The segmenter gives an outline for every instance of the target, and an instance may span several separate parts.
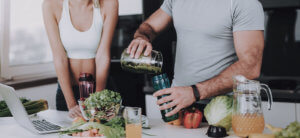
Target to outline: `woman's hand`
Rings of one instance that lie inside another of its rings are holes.
[[[69,117],[73,118],[77,117],[81,117],[82,115],[80,109],[78,105],[75,106],[69,109]]]
[[[162,106],[160,106],[160,110],[163,110],[175,107],[172,111],[166,114],[167,117],[175,114],[181,110],[182,109],[191,105],[196,101],[195,96],[194,96],[192,87],[188,86],[190,87],[174,87],[165,89],[158,91],[153,95],[154,97],[161,96],[166,94],[170,94],[171,95],[162,98],[157,101],[157,105],[160,105],[164,103],[169,102],[171,102],[167,104]]]

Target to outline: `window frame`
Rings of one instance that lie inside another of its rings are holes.
[[[19,78],[20,79],[28,79],[32,78],[49,76],[50,77],[55,77],[55,70],[54,66],[53,61],[46,63],[24,64],[26,65],[13,65],[13,66],[9,64],[9,60],[10,38],[10,19],[11,15],[10,10],[11,3],[10,0],[1,0],[0,3],[1,8],[0,9],[0,62],[0,77],[5,80],[15,80]]]

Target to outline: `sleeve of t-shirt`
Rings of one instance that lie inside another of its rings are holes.
[[[172,0],[164,0],[164,1],[160,8],[170,16],[172,16]]]
[[[261,3],[257,0],[232,0],[232,4],[233,28],[233,32],[237,31],[248,30],[264,30],[264,12]]]

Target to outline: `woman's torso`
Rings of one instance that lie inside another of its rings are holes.
[[[62,43],[66,51],[66,53],[69,59],[69,66],[70,72],[72,79],[72,85],[78,85],[80,73],[89,73],[95,76],[95,72],[96,68],[95,63],[95,56],[100,42],[102,30],[102,24],[103,24],[101,12],[99,8],[94,8],[91,1],[90,7],[84,11],[80,11],[74,7],[72,5],[68,0],[62,0],[61,5],[60,15],[57,16],[58,21],[59,31]]]

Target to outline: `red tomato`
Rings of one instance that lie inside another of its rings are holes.
[[[198,128],[202,121],[203,115],[201,111],[193,107],[192,109],[187,109],[184,114],[184,116],[183,123],[185,127],[189,129],[194,128]]]

